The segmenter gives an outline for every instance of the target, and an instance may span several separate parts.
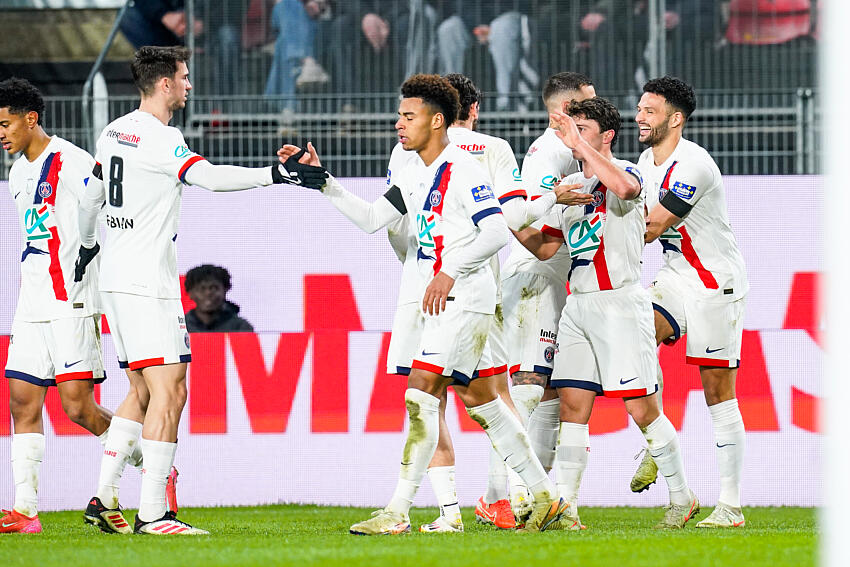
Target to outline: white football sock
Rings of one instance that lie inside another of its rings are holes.
[[[522,427],[519,421],[498,396],[495,400],[479,406],[467,408],[467,412],[478,422],[481,423],[493,446],[506,463],[522,478],[535,500],[540,501],[549,501],[554,497],[555,487],[546,474],[533,452],[526,432]]]
[[[512,386],[510,390],[510,394],[519,415],[523,426],[527,427],[528,421],[534,410],[540,402],[544,392],[543,387],[535,384],[522,384]]]
[[[487,490],[484,496],[485,503],[490,504],[494,503],[500,500],[508,498],[507,480],[508,480],[508,469],[505,463],[496,451],[491,444],[489,452],[488,481]]]
[[[556,399],[540,402],[531,415],[528,421],[528,431],[534,452],[545,471],[551,470],[555,456],[555,451],[560,425],[560,399]]]
[[[462,519],[456,491],[455,478],[455,466],[428,467],[427,473],[431,484],[438,501],[442,515],[450,522],[457,525],[462,523]]]
[[[572,505],[576,505],[583,474],[587,464],[590,447],[589,428],[588,424],[581,424],[565,422],[561,423],[555,463],[555,476],[560,497]]]
[[[720,478],[720,487],[719,502],[735,508],[740,508],[740,486],[746,439],[744,423],[740,411],[737,399],[732,399],[709,407],[715,436],[718,467]]]
[[[663,389],[663,372],[662,368],[660,364],[660,360],[657,360],[657,377],[658,389],[656,397],[659,411],[663,414],[663,403],[662,399]]]
[[[658,418],[642,431],[648,443],[650,453],[666,480],[670,496],[670,503],[678,505],[688,505],[691,500],[691,494],[687,482],[677,435],[674,426],[664,414],[660,414]]]
[[[11,461],[15,486],[15,497],[14,510],[28,517],[32,517],[37,514],[38,506],[38,499],[37,494],[39,481],[40,467],[44,457],[45,447],[45,436],[40,433],[23,433],[21,434],[13,434],[11,445]]]
[[[409,420],[409,430],[403,452],[398,482],[387,509],[393,512],[406,515],[411,507],[422,478],[425,473],[437,447],[439,432],[439,398],[413,388],[408,388],[405,393],[405,399]]]
[[[142,424],[135,421],[119,417],[114,415],[107,431],[108,435],[104,447],[96,496],[100,498],[104,506],[110,509],[118,509],[120,482],[125,466],[131,454],[135,452],[142,430]]]
[[[177,443],[150,440],[142,438],[140,442],[142,452],[144,456],[145,467],[142,473],[141,498],[138,516],[142,521],[149,522],[158,520],[164,516],[167,510],[166,495],[166,489],[167,479],[172,466],[177,448]]]

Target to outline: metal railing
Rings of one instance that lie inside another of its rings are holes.
[[[178,112],[174,119],[192,148],[215,163],[260,166],[269,163],[282,143],[304,144],[312,140],[327,167],[339,176],[383,176],[391,149],[396,142],[394,128],[399,95],[392,93],[370,95],[324,95],[298,100],[295,111],[278,111],[283,100],[259,96],[225,97],[192,97],[191,112]],[[773,93],[713,91],[699,92],[699,107],[685,129],[686,136],[706,148],[718,163],[723,174],[808,174],[821,172],[818,94],[812,88]],[[529,112],[487,112],[494,104],[495,95],[487,95],[482,104],[480,131],[508,139],[520,160],[529,145],[547,126],[547,114],[539,107]],[[48,98],[45,119],[46,130],[84,146],[86,140],[99,134],[81,120],[81,98]],[[636,95],[628,93],[614,94],[601,93],[612,99],[621,110],[624,121],[614,153],[626,159],[636,159],[641,150],[633,120]],[[111,119],[133,110],[139,101],[132,97],[111,97],[102,111]],[[0,156],[0,178],[6,178],[11,161],[4,151]]]

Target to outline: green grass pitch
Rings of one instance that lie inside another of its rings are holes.
[[[586,508],[579,510],[587,531],[526,534],[503,532],[474,523],[472,509],[464,509],[466,534],[412,534],[401,536],[365,537],[348,535],[348,525],[369,517],[369,509],[282,505],[245,508],[202,508],[181,510],[180,517],[213,533],[209,536],[187,537],[121,536],[103,534],[82,522],[82,511],[40,514],[45,531],[40,535],[0,535],[0,556],[3,566],[49,567],[212,566],[334,565],[357,566],[392,565],[403,566],[562,565],[570,567],[688,566],[804,567],[815,564],[818,533],[814,508],[745,508],[747,527],[732,531],[696,530],[691,522],[682,532],[657,532],[651,528],[663,513],[660,509],[626,508]],[[436,509],[414,509],[410,517],[414,528],[435,518]],[[710,510],[704,508],[696,520],[706,517]],[[134,511],[125,515],[132,524]]]

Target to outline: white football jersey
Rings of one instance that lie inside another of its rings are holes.
[[[647,191],[647,204],[650,212],[669,191],[677,197],[678,206],[683,220],[660,235],[665,263],[663,270],[669,270],[685,280],[692,289],[701,293],[718,294],[731,300],[743,297],[749,288],[743,257],[739,250],[728,219],[724,187],[719,169],[706,150],[689,140],[681,139],[676,148],[664,163],[655,166],[651,147],[644,151],[640,157],[638,166],[645,179]]]
[[[478,234],[477,223],[491,214],[502,214],[490,182],[488,174],[471,154],[450,143],[430,166],[425,166],[421,160],[405,168],[398,177],[393,176],[394,183],[400,188],[411,222],[410,229],[418,241],[417,258],[420,280],[417,297],[420,302],[426,285],[456,253],[475,240]],[[495,277],[488,261],[457,279],[450,294],[466,310],[485,313],[494,313],[496,301],[496,288]]]
[[[502,204],[513,198],[526,198],[526,192],[523,188],[521,174],[512,148],[506,140],[462,127],[452,127],[448,129],[449,140],[461,149],[465,150],[478,160],[488,173],[498,200]]]
[[[107,241],[104,247],[100,284],[101,291],[120,292],[169,299],[180,298],[180,290],[176,254],[176,243],[183,185],[186,173],[193,164],[204,159],[188,148],[181,132],[176,128],[165,125],[151,114],[136,110],[111,122],[99,137],[95,158],[101,169],[106,202],[104,206]]]
[[[571,151],[557,136],[554,129],[547,128],[545,132],[532,143],[527,152],[523,161],[521,173],[522,183],[529,198],[533,199],[553,189],[556,182],[573,173],[579,171],[579,164],[574,158]],[[570,263],[570,257],[566,250],[562,249],[553,257],[545,261],[540,261],[517,241],[511,243],[510,254],[503,267],[503,279],[517,272],[528,272],[544,275],[565,286]],[[536,228],[542,227],[543,221],[539,220],[531,225]]]
[[[613,163],[641,180],[641,193],[633,200],[623,200],[604,186],[595,175],[587,179],[582,171],[569,175],[564,181],[570,184],[583,183],[582,192],[592,194],[595,200],[588,206],[558,206],[561,210],[546,217],[541,231],[565,239],[564,246],[570,259],[570,266],[567,274],[571,292],[583,293],[616,289],[639,282],[641,273],[641,257],[644,246],[645,222],[645,193],[640,175],[634,163],[614,158]]]
[[[29,162],[24,155],[17,159],[12,166],[9,179],[9,189],[17,207],[23,240],[23,249],[21,257],[21,284],[15,319],[30,322],[46,321],[63,318],[89,316],[100,312],[97,289],[98,257],[90,263],[82,282],[74,283],[74,267],[80,246],[79,225],[79,204],[91,175],[94,161],[89,154],[64,139],[54,136],[35,161]]]

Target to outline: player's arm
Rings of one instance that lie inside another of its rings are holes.
[[[517,240],[536,257],[540,260],[546,260],[554,256],[557,251],[564,243],[563,233],[558,229],[553,228],[545,224],[541,231],[532,227],[527,227],[519,231],[512,231]]]
[[[214,165],[201,158],[190,164],[181,177],[188,184],[195,185],[214,192],[222,192],[239,191],[274,184],[285,184],[300,185],[313,189],[320,189],[326,180],[327,173],[324,168],[301,163],[297,160],[301,155],[294,155],[286,159],[280,158],[281,163],[269,167],[251,168],[227,165]]]
[[[105,189],[102,178],[102,165],[96,162],[79,203],[79,227],[81,244],[75,266],[74,282],[81,282],[87,266],[97,254],[100,248],[96,240],[97,217],[105,201]]]
[[[686,218],[696,204],[709,190],[714,184],[714,174],[710,169],[699,163],[680,163],[674,162],[666,176],[667,190],[656,206],[649,213],[647,220],[647,231],[645,235],[645,242],[649,243],[655,240],[669,228],[677,224]]]
[[[672,194],[668,192],[658,205],[657,205],[650,211],[646,221],[645,243],[651,243],[661,236],[666,230],[682,221],[682,217],[676,215],[669,209],[672,208],[684,214],[683,216],[687,214],[684,210],[679,208],[679,204],[675,200],[682,201],[678,198],[672,199],[667,199],[667,196]]]
[[[622,200],[632,200],[639,196],[641,191],[641,182],[635,175],[622,169],[590,146],[581,136],[578,128],[572,117],[561,112],[550,113],[550,118],[556,126],[556,133],[565,145],[572,150],[581,148],[580,153],[583,157],[585,162],[590,169],[605,186]]]
[[[555,204],[584,206],[592,202],[594,196],[580,191],[582,184],[563,184],[557,181],[553,190],[542,195],[535,199],[513,199],[501,205],[507,224],[512,231],[520,231],[527,227],[537,220],[549,214]]]
[[[432,280],[426,288],[423,298],[423,312],[436,315],[445,309],[447,299],[455,281],[459,277],[468,273],[484,264],[506,244],[510,237],[509,230],[501,213],[496,206],[496,210],[478,218],[473,215],[473,220],[479,228],[479,232],[471,243],[459,250],[451,257],[445,258],[440,271]]]

